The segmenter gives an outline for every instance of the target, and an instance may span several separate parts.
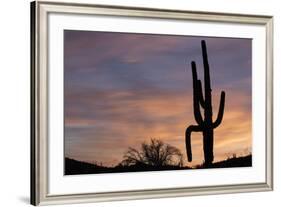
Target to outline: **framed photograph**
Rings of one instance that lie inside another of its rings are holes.
[[[273,189],[273,125],[272,121],[273,107],[273,53],[273,18],[269,16],[200,12],[194,11],[154,9],[37,1],[31,4],[31,205],[46,204],[74,203],[197,195],[260,191],[268,191]]]

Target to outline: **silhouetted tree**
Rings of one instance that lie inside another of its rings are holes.
[[[140,150],[130,147],[126,153],[124,154],[122,164],[125,165],[129,166],[134,165],[146,165],[159,167],[168,166],[182,166],[183,162],[182,158],[182,154],[179,149],[175,147],[168,144],[166,144],[162,141],[157,139],[151,139],[149,143],[143,142]]]
[[[191,63],[192,68],[193,84],[193,102],[194,116],[196,121],[198,125],[190,125],[186,130],[185,136],[186,138],[186,148],[188,160],[190,162],[192,161],[191,142],[191,132],[203,132],[203,143],[204,157],[205,161],[204,162],[207,166],[212,163],[214,158],[213,153],[213,149],[214,129],[219,126],[222,120],[224,112],[225,98],[225,92],[223,91],[221,92],[221,96],[219,109],[216,121],[213,122],[212,114],[213,116],[212,107],[212,92],[210,78],[209,66],[207,54],[206,44],[204,40],[201,43],[203,60],[204,70],[204,97],[201,82],[197,77],[196,64],[193,60]],[[204,117],[203,119],[201,113],[200,109],[200,105],[204,112]]]

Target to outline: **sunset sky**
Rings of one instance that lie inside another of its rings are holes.
[[[139,34],[65,30],[64,35],[64,85],[65,135],[65,156],[74,159],[90,162],[97,161],[109,166],[118,164],[122,159],[123,154],[130,147],[138,148],[143,141],[148,141],[152,138],[157,138],[180,149],[184,155],[185,165],[194,165],[203,163],[202,133],[192,133],[193,163],[186,162],[185,140],[184,135],[186,127],[196,123],[193,116],[191,61],[196,61],[198,67],[197,71],[199,78],[203,80],[203,69],[201,51],[201,40],[205,40],[207,45],[210,68],[213,103],[213,121],[217,115],[220,93],[223,89],[226,93],[225,112],[221,125],[215,129],[214,144],[214,161],[225,159],[233,154],[242,155],[251,152],[251,64],[252,48],[250,39],[196,37],[186,36]]]

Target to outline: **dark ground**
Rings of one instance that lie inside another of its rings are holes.
[[[192,169],[215,168],[219,168],[242,167],[251,167],[252,165],[252,155],[247,155],[249,156],[230,158],[226,160],[214,163],[210,166],[199,165],[194,168],[174,166],[166,166],[158,167],[142,164],[135,165],[131,166],[124,166],[118,165],[113,167],[109,167],[101,166],[100,165],[83,162],[68,158],[65,158],[65,175],[91,174],[105,173],[109,173],[132,172],[154,171],[173,170],[183,170]]]

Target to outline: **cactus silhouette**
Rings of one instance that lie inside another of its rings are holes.
[[[203,136],[204,163],[205,166],[212,164],[214,158],[213,154],[214,134],[214,129],[220,125],[223,117],[224,112],[225,100],[225,93],[223,90],[221,93],[219,109],[217,118],[213,123],[212,100],[212,91],[211,87],[209,66],[207,52],[206,44],[204,40],[201,41],[204,71],[204,97],[201,82],[197,77],[196,64],[193,60],[191,63],[192,68],[193,86],[193,103],[194,115],[197,125],[190,125],[186,130],[185,136],[186,142],[186,148],[188,161],[190,162],[192,161],[191,140],[191,132],[202,132]],[[200,105],[204,112],[204,119],[202,117],[200,109]]]

